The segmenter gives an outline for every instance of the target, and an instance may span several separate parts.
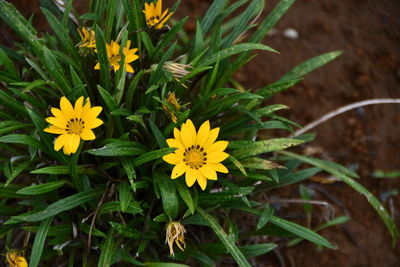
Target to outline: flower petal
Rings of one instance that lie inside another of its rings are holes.
[[[212,144],[208,147],[206,148],[206,152],[209,153],[219,151],[221,152],[225,150],[229,143],[228,141],[218,141]]]
[[[131,65],[127,64],[125,64],[125,68],[126,72],[130,73],[134,73],[134,70]]]
[[[175,166],[172,171],[171,176],[172,179],[175,179],[179,177],[184,173],[187,172],[188,169],[186,164],[182,162],[176,165]]]
[[[185,123],[182,124],[181,135],[182,141],[185,147],[189,147],[193,145],[195,140],[193,140],[193,136],[190,127]]]
[[[52,107],[51,109],[51,113],[55,116],[54,117],[58,118],[57,117],[61,119],[65,119],[64,116],[64,115],[60,109]]]
[[[72,105],[69,100],[65,97],[63,96],[60,101],[60,106],[61,110],[65,117],[65,119],[69,120],[69,119],[74,117],[74,110]]]
[[[208,165],[210,164],[205,164],[204,166],[200,168],[200,171],[202,175],[208,179],[213,180],[217,180],[217,176],[216,172],[213,168]]]
[[[93,118],[95,119],[92,119],[85,121],[85,128],[88,127],[86,128],[92,129],[97,127],[103,124],[103,121],[97,118]]]
[[[187,168],[185,178],[186,183],[188,187],[191,187],[196,181],[197,177],[199,173],[199,172],[194,170],[190,168]]]
[[[74,108],[75,118],[81,118],[81,114],[82,110],[84,97],[82,96],[80,97],[79,97],[75,103]]]
[[[183,145],[175,139],[171,138],[167,139],[166,141],[169,147],[173,148],[184,149]]]
[[[66,134],[63,134],[59,136],[55,139],[54,145],[54,149],[55,151],[59,151],[61,148],[61,147],[65,146],[68,134],[64,133]]]
[[[176,165],[181,162],[182,162],[182,158],[179,158],[176,153],[171,153],[162,157],[164,161],[165,161],[170,164]]]
[[[74,153],[76,152],[78,148],[80,143],[80,139],[79,135],[74,134],[70,134],[68,135],[67,136],[67,145],[70,153]]]
[[[218,172],[224,173],[228,173],[229,171],[223,164],[219,163],[208,163],[210,164],[206,164]]]
[[[187,119],[186,123],[185,124],[187,129],[188,129],[192,136],[192,141],[193,145],[196,139],[196,131],[195,127],[193,123],[190,119]]]
[[[65,119],[57,117],[48,117],[44,120],[49,123],[59,128],[61,128],[65,129],[67,124],[67,121]]]
[[[214,143],[218,136],[220,128],[218,127],[216,128],[215,128],[211,130],[209,135],[207,139],[203,145],[203,147],[207,149],[210,145]]]
[[[210,133],[210,124],[208,120],[201,125],[197,134],[196,140],[196,144],[199,144],[201,146],[204,144],[208,137]]]
[[[92,130],[85,128],[80,135],[80,138],[83,140],[94,140],[96,138]]]
[[[229,157],[229,154],[228,154],[224,152],[213,152],[207,155],[207,163],[218,163],[224,160]]]
[[[94,67],[95,71],[96,70],[100,69],[100,64],[98,61],[97,63]]]
[[[82,116],[81,116],[84,121],[91,120],[95,119],[101,112],[102,111],[102,107],[98,106],[93,107],[88,109],[86,109],[86,104],[85,107],[82,111]]]
[[[199,185],[204,192],[205,189],[207,184],[207,180],[204,176],[200,175],[197,179],[197,181]]]
[[[56,126],[52,125],[44,129],[45,132],[56,134],[62,134],[66,133],[66,130],[64,128],[60,128]]]
[[[176,128],[174,128],[174,137],[178,143],[179,142],[182,146],[183,148],[184,146],[184,144],[181,137],[181,132]]]

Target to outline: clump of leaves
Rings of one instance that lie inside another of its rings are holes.
[[[152,3],[125,0],[93,1],[90,11],[76,19],[69,0],[61,11],[50,1],[42,1],[47,8],[41,8],[53,32],[40,34],[10,3],[0,0],[0,17],[24,40],[12,50],[3,46],[0,50],[1,71],[0,141],[2,178],[0,207],[1,211],[0,242],[7,247],[19,247],[19,257],[26,256],[31,267],[68,262],[68,266],[105,266],[125,264],[153,266],[179,266],[169,262],[175,262],[181,266],[197,264],[211,265],[229,255],[241,266],[249,266],[249,259],[269,252],[276,247],[276,242],[245,245],[255,236],[268,234],[285,237],[294,244],[306,239],[322,247],[335,248],[330,242],[315,231],[345,221],[348,217],[340,217],[313,230],[275,215],[273,206],[259,200],[266,191],[302,181],[322,171],[332,174],[365,196],[381,217],[396,241],[398,233],[391,217],[379,201],[355,180],[356,174],[337,164],[284,151],[290,147],[304,144],[308,137],[262,139],[261,129],[271,137],[274,129],[283,129],[290,133],[296,124],[275,113],[287,107],[283,105],[264,105],[266,99],[297,84],[306,74],[322,66],[341,54],[337,51],[317,56],[296,67],[277,81],[257,90],[237,89],[233,74],[255,56],[250,52],[257,49],[276,54],[273,48],[260,43],[295,0],[281,0],[265,19],[254,24],[255,19],[263,8],[264,0],[238,1],[215,0],[202,19],[197,20],[194,37],[188,39],[183,27],[188,18],[175,22],[171,20],[179,2],[167,10],[161,6],[161,0]],[[239,230],[240,225],[229,215],[233,212],[254,216],[258,220],[246,234]],[[310,195],[303,189],[303,198],[309,201]],[[304,206],[309,219],[312,210]],[[237,8],[244,9],[235,16]],[[212,236],[205,228],[213,229]]]

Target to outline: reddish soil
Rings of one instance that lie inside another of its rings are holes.
[[[344,1],[328,0],[321,1],[305,0],[296,2],[276,26],[276,33],[263,42],[280,51],[280,55],[262,52],[237,75],[237,79],[247,88],[257,89],[275,81],[296,65],[310,58],[329,51],[342,50],[344,54],[331,63],[310,74],[297,86],[270,99],[267,104],[277,103],[289,105],[290,110],[280,113],[295,121],[304,125],[339,107],[354,102],[374,98],[398,98],[400,94],[398,86],[400,79],[400,21],[398,15],[400,8],[400,2],[393,0],[374,1],[348,0]],[[377,170],[391,171],[400,169],[400,127],[400,104],[386,104],[367,107],[348,112],[330,120],[312,130],[318,135],[315,141],[304,147],[304,151],[316,148],[319,152],[317,156],[354,168],[361,178],[359,182],[378,197],[391,190],[400,188],[400,179],[380,179],[372,178],[372,173]],[[344,184],[338,183],[327,185],[319,185],[346,207],[352,218],[343,228],[335,227],[321,231],[322,235],[338,246],[337,250],[319,250],[312,244],[305,242],[291,248],[280,248],[279,253],[281,260],[276,254],[257,258],[256,266],[383,266],[400,266],[400,246],[392,248],[390,236],[384,225],[366,199]],[[178,16],[188,16],[192,18],[203,15],[211,1],[189,0],[181,5]],[[399,226],[399,216],[400,196],[398,195],[384,205],[394,211],[397,224]],[[295,28],[299,34],[299,39],[288,39],[282,34],[286,28]],[[298,197],[297,186],[287,188],[279,194]],[[267,1],[266,10],[261,18],[265,17],[279,0]],[[194,19],[187,24],[187,29],[194,29]],[[338,208],[335,216],[344,215]],[[316,195],[321,199],[326,200],[322,195]],[[316,185],[312,181],[305,185]]]
[[[257,89],[275,81],[294,66],[314,56],[334,50],[343,50],[343,55],[331,63],[307,76],[305,80],[293,88],[270,99],[267,104],[278,103],[289,105],[291,110],[280,113],[303,125],[338,107],[357,101],[373,98],[395,98],[400,96],[398,85],[400,80],[400,20],[398,15],[400,10],[400,2],[395,0],[345,0],[341,1],[331,0],[318,1],[314,0],[300,0],[295,3],[284,17],[276,26],[277,33],[267,38],[264,43],[280,51],[280,55],[262,52],[237,75],[237,79],[247,88]],[[313,130],[317,135],[316,140],[303,149],[318,148],[317,156],[355,168],[361,178],[359,182],[371,191],[375,196],[380,197],[389,190],[400,189],[400,179],[380,179],[372,178],[372,173],[377,170],[391,171],[400,169],[400,145],[399,141],[400,105],[387,104],[367,107],[349,112],[326,122]],[[306,241],[292,248],[281,247],[278,253],[258,257],[254,266],[373,266],[400,266],[400,246],[392,248],[390,236],[385,227],[366,199],[342,183],[323,185],[309,181],[306,185],[318,185],[339,201],[344,204],[352,218],[344,227],[335,227],[322,231],[321,234],[338,246],[337,250],[320,250]],[[183,2],[175,17],[189,16],[188,30],[194,28],[194,17],[203,15],[211,1],[189,0]],[[386,207],[394,212],[397,224],[399,225],[400,194],[383,203]],[[298,198],[297,185],[274,193],[277,197],[288,196]],[[30,15],[36,6],[30,1],[11,1]],[[289,39],[283,36],[283,31],[288,28],[295,28],[299,34],[299,39]],[[3,24],[0,28],[3,38],[2,43],[9,46],[12,42]],[[279,0],[270,0],[262,17],[266,16]],[[39,16],[33,20],[38,25],[42,25],[43,20]],[[343,215],[342,210],[336,209],[336,215]],[[164,6],[170,6],[173,1],[165,1]],[[318,199],[328,200],[318,193]],[[75,1],[79,5],[86,1]]]

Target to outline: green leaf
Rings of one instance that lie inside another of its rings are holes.
[[[109,110],[112,111],[118,108],[118,105],[115,100],[109,92],[101,87],[99,84],[98,87],[97,85],[101,97]]]
[[[103,188],[96,189],[92,189],[81,192],[70,196],[60,200],[50,205],[45,209],[39,212],[33,214],[27,215],[14,216],[11,218],[21,221],[34,222],[43,220],[58,214],[64,211],[70,210],[97,197],[101,195],[103,191]]]
[[[41,184],[33,185],[26,187],[23,188],[17,191],[18,194],[29,195],[35,195],[42,194],[53,191],[63,186],[67,181],[65,180],[57,180],[59,181],[50,182]]]
[[[279,52],[268,46],[262,44],[248,43],[240,43],[242,44],[237,44],[219,51],[209,56],[203,60],[201,61],[199,66],[207,66],[212,64],[216,62],[223,59],[239,53],[248,51],[253,50],[264,50],[276,53],[280,53]]]
[[[24,161],[21,163],[15,166],[13,166],[12,162],[10,159],[9,164],[5,164],[4,169],[4,173],[7,178],[7,180],[5,184],[5,186],[9,185],[17,176],[29,166],[31,162],[30,160],[26,161]]]
[[[111,80],[110,67],[107,54],[106,45],[106,40],[103,32],[99,26],[95,24],[95,31],[96,45],[98,61],[100,64],[100,81],[101,86],[107,90],[105,91],[111,92]]]
[[[164,148],[168,146],[167,144],[164,136],[152,120],[148,119],[148,122],[156,140],[158,144],[159,148]]]
[[[62,90],[64,94],[68,95],[72,90],[72,88],[69,82],[66,78],[67,77],[62,67],[58,61],[57,62],[56,57],[53,52],[46,47],[44,46],[43,48],[44,62],[43,62],[46,68],[50,75],[54,80],[58,87]]]
[[[210,226],[221,241],[224,244],[228,251],[236,261],[239,266],[251,266],[249,262],[247,261],[245,257],[232,240],[225,232],[215,219],[205,211],[201,208],[197,207],[197,212],[208,222]]]
[[[131,193],[129,184],[125,181],[118,185],[119,199],[119,201],[122,213],[123,212],[125,212],[131,202],[132,198],[132,193]]]
[[[139,143],[127,141],[119,141],[117,142],[113,142],[106,145],[101,148],[88,150],[86,152],[93,155],[100,156],[130,156],[141,155],[145,152],[142,147],[137,144]]]
[[[232,141],[228,144],[230,149],[237,149],[231,153],[234,157],[239,158],[247,157],[269,152],[281,150],[285,149],[292,146],[298,145],[304,143],[304,141],[296,139],[288,138],[276,138],[274,139],[258,141]]]
[[[282,77],[281,77],[279,81],[284,81],[296,79],[301,78],[314,70],[319,68],[333,60],[342,54],[342,52],[340,51],[335,51],[327,53],[326,53],[316,57],[312,58],[297,66],[287,73]]]
[[[201,22],[201,27],[203,34],[206,34],[210,29],[214,22],[215,21],[226,6],[228,2],[227,0],[217,0],[213,2],[204,16],[203,20]]]
[[[239,247],[240,251],[243,253],[246,258],[251,258],[259,256],[267,253],[273,250],[277,247],[277,245],[272,243],[268,243],[264,244],[258,244],[250,245]]]
[[[256,229],[259,230],[265,226],[266,225],[273,214],[274,210],[273,209],[270,205],[267,204],[263,209],[259,218]]]
[[[49,217],[41,223],[35,237],[31,252],[31,256],[29,264],[29,266],[34,267],[38,266],[39,264],[40,260],[43,250],[46,238],[47,235],[49,230],[50,225],[53,219],[53,217]]]
[[[194,214],[196,206],[195,208],[195,205],[193,199],[187,186],[181,182],[176,182],[175,185],[178,192],[180,196],[186,204],[188,207],[192,215]]]
[[[376,197],[371,194],[366,188],[352,179],[347,175],[343,173],[341,169],[334,168],[331,164],[327,164],[327,162],[323,160],[313,158],[299,155],[285,151],[281,151],[280,153],[318,167],[322,169],[340,179],[351,187],[356,191],[366,197],[368,201],[376,211],[383,221],[388,229],[392,237],[392,244],[394,247],[396,243],[399,236],[399,232],[393,219],[383,205],[379,201]]]
[[[177,217],[179,210],[179,201],[174,183],[171,179],[171,178],[166,175],[161,175],[156,172],[152,173],[156,179],[158,185],[161,193],[162,202],[164,211],[170,218],[172,220],[173,220]]]
[[[44,8],[41,8],[41,9],[54,33],[58,37],[60,45],[64,48],[67,53],[75,59],[77,60],[78,59],[77,55],[77,51],[71,39],[68,34],[67,27],[64,26],[51,12]]]
[[[0,137],[0,143],[11,143],[20,144],[32,147],[45,151],[47,151],[46,147],[39,141],[36,139],[30,136],[21,134],[9,134],[11,135],[7,135]]]
[[[267,191],[268,190],[285,186],[299,182],[304,180],[312,176],[321,171],[321,168],[313,167],[315,168],[309,168],[299,171],[295,172],[291,172],[286,175],[280,177],[278,183],[274,182],[267,182],[266,187]]]
[[[43,46],[37,37],[37,32],[33,27],[17,10],[13,5],[6,1],[2,0],[0,2],[0,18],[6,22],[17,34],[31,46],[36,55],[40,55],[42,50]]]
[[[288,231],[296,235],[312,242],[318,245],[320,245],[328,248],[335,249],[335,246],[333,245],[327,240],[323,237],[311,230],[304,227],[300,225],[283,219],[272,215],[270,218],[270,222],[275,225]]]
[[[160,262],[146,262],[145,261],[144,266],[151,267],[189,267],[191,266],[187,265],[179,263],[180,264],[176,263]]]
[[[117,247],[116,240],[114,236],[115,231],[112,227],[109,231],[105,240],[101,246],[101,253],[99,259],[98,266],[101,267],[106,267],[110,266],[113,262],[113,257],[115,253],[115,251]]]
[[[31,171],[32,174],[49,174],[66,175],[71,174],[71,171],[69,166],[53,166],[49,167],[45,167],[41,168]],[[82,166],[77,166],[76,169],[76,173],[79,174],[96,174],[96,172],[95,170],[91,168],[87,168]]]
[[[7,73],[13,77],[13,78],[18,79],[19,75],[18,74],[13,63],[4,50],[5,49],[0,48],[0,61],[1,65],[3,65],[6,72]]]
[[[162,157],[166,155],[171,153],[177,149],[175,148],[161,148],[163,149],[155,150],[151,151],[144,154],[140,156],[136,159],[133,162],[134,167],[140,166],[141,165],[145,163]]]

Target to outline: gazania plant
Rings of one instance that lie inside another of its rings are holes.
[[[176,14],[180,1],[167,7],[161,1],[125,0],[92,0],[88,13],[77,15],[72,6],[73,1],[41,1],[46,8],[41,9],[52,31],[39,33],[8,1],[0,0],[0,17],[21,39],[12,47],[0,46],[0,149],[2,180],[0,186],[0,242],[4,261],[10,266],[123,266],[213,266],[223,261],[227,265],[249,266],[253,258],[269,253],[278,246],[291,246],[305,240],[324,248],[335,249],[334,245],[317,231],[348,221],[348,215],[325,216],[325,221],[314,220],[310,209],[305,206],[303,219],[289,220],[281,208],[269,200],[270,193],[318,174],[329,173],[364,195],[385,223],[395,242],[398,235],[394,222],[382,204],[355,180],[357,174],[336,163],[301,155],[296,147],[313,140],[312,134],[292,135],[297,124],[276,113],[288,106],[267,103],[273,95],[296,85],[308,73],[322,66],[341,54],[337,51],[323,54],[309,60],[291,70],[277,81],[262,88],[246,89],[235,80],[234,73],[252,59],[256,50],[260,53],[279,53],[261,42],[295,0],[281,0],[266,18],[258,18],[264,4],[264,0],[244,1],[215,0],[203,17],[197,20],[194,34],[185,32],[186,18],[179,20]],[[304,186],[299,186],[304,205],[311,205],[313,196]]]

